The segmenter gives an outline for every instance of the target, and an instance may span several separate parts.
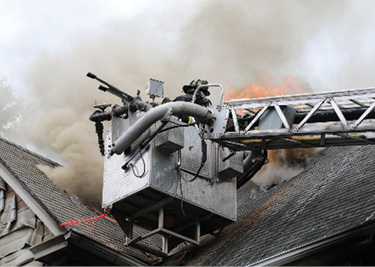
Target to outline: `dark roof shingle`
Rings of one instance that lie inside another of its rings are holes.
[[[373,161],[375,146],[359,146],[355,147],[339,147],[326,149],[318,157],[305,171],[293,178],[265,192],[259,192],[256,197],[250,195],[251,182],[242,187],[238,193],[238,221],[225,229],[218,238],[212,240],[195,252],[195,257],[188,262],[193,265],[231,265],[235,266],[242,265],[256,264],[278,255],[336,235],[368,223],[375,222],[375,165]]]

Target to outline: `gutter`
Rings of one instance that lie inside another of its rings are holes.
[[[65,234],[57,236],[47,241],[37,245],[30,248],[30,250],[34,255],[34,259],[38,261],[50,263],[56,261],[64,257],[69,257],[67,250],[72,245],[90,253],[91,254],[105,260],[109,263],[120,266],[146,266],[147,264],[129,255],[119,252],[85,236],[75,229],[72,229]]]
[[[56,236],[49,240],[34,246],[29,249],[34,255],[34,259],[38,261],[46,262],[50,262],[55,260],[64,256],[65,252],[64,250],[68,245],[67,239],[70,237],[71,233],[70,231],[66,233],[58,236]]]
[[[118,251],[102,244],[85,236],[75,229],[72,229],[71,235],[68,241],[69,243],[74,245],[84,250],[101,257],[102,258],[115,265],[124,266],[146,266],[147,264],[141,261],[130,255],[125,254]]]

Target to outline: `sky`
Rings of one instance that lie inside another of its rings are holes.
[[[231,1],[217,0],[73,0],[0,0],[0,135],[69,166],[56,171],[44,170],[57,180],[70,175],[71,180],[63,180],[65,185],[86,177],[85,182],[75,186],[82,188],[91,181],[101,181],[102,165],[93,124],[88,120],[95,102],[119,103],[117,98],[97,90],[99,83],[86,77],[86,73],[90,71],[130,94],[134,94],[139,89],[143,98],[148,99],[144,93],[149,77],[164,81],[166,95],[172,98],[181,94],[183,85],[198,78],[221,84],[227,89],[232,88],[240,90],[250,84],[257,83],[275,86],[290,76],[307,91],[324,91],[375,86],[375,15],[375,1],[358,0],[235,0]],[[88,166],[84,171],[80,166]]]

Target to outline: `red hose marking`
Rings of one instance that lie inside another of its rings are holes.
[[[68,222],[67,222],[60,224],[60,226],[73,225],[75,224],[87,222],[99,219],[110,215],[108,214],[102,214],[102,215],[95,217],[83,220]]]
[[[186,255],[187,251],[185,250],[183,255],[176,261],[176,265],[180,264],[180,263],[184,258]]]

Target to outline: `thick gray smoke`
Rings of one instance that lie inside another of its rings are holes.
[[[373,2],[357,1],[216,1],[197,2],[191,10],[181,10],[179,2],[166,2],[166,8],[152,12],[154,8],[152,2],[140,14],[110,22],[97,30],[87,31],[75,36],[73,41],[62,50],[53,52],[39,51],[38,59],[30,66],[25,78],[27,95],[26,112],[22,113],[22,126],[13,128],[13,134],[22,133],[41,150],[49,148],[60,154],[65,166],[54,170],[41,167],[57,185],[71,193],[79,195],[84,202],[99,203],[101,194],[102,160],[98,149],[94,126],[88,119],[95,100],[99,102],[119,102],[116,98],[97,90],[98,83],[85,77],[88,70],[133,95],[138,88],[143,92],[150,77],[165,81],[167,96],[174,97],[180,94],[182,85],[196,78],[202,78],[214,82],[220,82],[226,87],[240,87],[256,81],[259,74],[266,72],[279,79],[289,75],[304,81],[316,90],[326,90],[375,85],[375,78],[364,70],[374,69],[375,53],[372,48],[366,46],[368,39],[375,41],[372,32],[375,22],[371,13]]]
[[[304,149],[289,149],[273,150],[268,152],[268,158],[269,162],[256,174],[252,180],[262,191],[266,190],[272,186],[279,184],[297,175],[303,171],[311,163],[312,163],[316,156],[322,149],[309,148]]]
[[[222,78],[222,82],[228,85],[245,85],[256,78],[259,72],[269,72],[277,76],[291,75],[306,81],[316,90],[335,90],[340,89],[373,86],[375,82],[373,77],[364,69],[373,69],[375,53],[372,48],[375,41],[372,31],[375,25],[375,20],[371,13],[375,5],[373,1],[275,1],[210,1],[203,7],[201,12],[184,27],[182,52],[189,51],[189,56],[186,60],[186,64],[199,69],[202,74],[206,69]]]

